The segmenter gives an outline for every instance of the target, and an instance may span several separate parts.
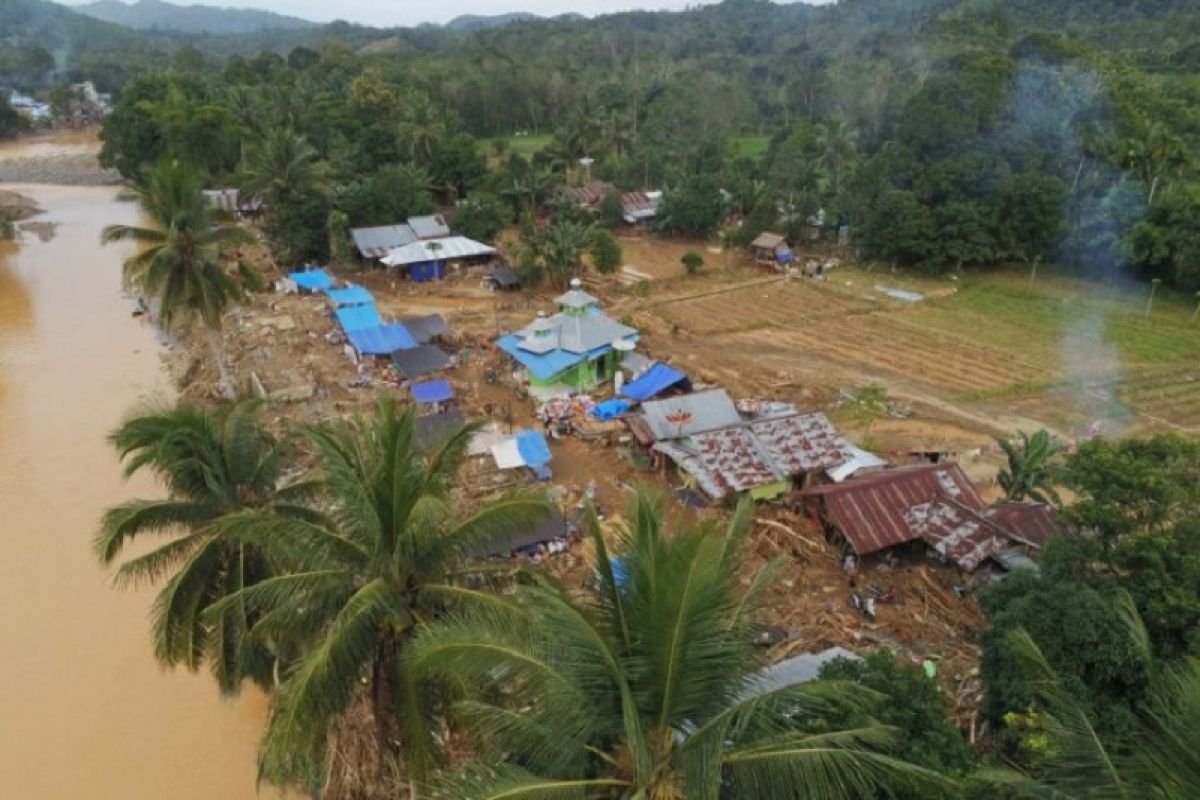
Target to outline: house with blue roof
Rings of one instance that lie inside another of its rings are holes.
[[[501,337],[496,343],[499,348],[513,358],[535,392],[546,393],[561,389],[591,390],[614,375],[620,364],[622,354],[633,350],[638,339],[638,331],[608,317],[600,310],[598,299],[585,292],[579,279],[573,279],[569,291],[554,300],[561,310],[553,316],[540,315],[525,328]]]

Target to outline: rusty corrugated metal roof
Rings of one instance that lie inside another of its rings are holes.
[[[916,537],[921,539],[945,558],[952,560],[965,570],[974,571],[983,561],[1007,547],[1010,541],[1007,533],[977,511],[963,504],[939,495],[928,502],[915,505],[905,511],[905,518]]]
[[[826,519],[838,529],[858,554],[863,555],[918,539],[905,515],[909,509],[939,496],[955,501],[970,509],[982,511],[985,505],[971,481],[956,463],[944,463],[893,468],[852,478],[841,483],[822,485],[804,490],[801,495],[822,498]]]
[[[1056,510],[1047,504],[1009,501],[994,504],[983,512],[984,516],[1006,530],[1012,538],[1024,544],[1039,548],[1043,547],[1047,538],[1060,530]]]
[[[791,475],[829,469],[842,465],[855,457],[854,447],[837,430],[823,413],[815,412],[752,422],[750,428],[770,459],[781,471]]]

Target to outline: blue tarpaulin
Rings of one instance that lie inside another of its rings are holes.
[[[785,264],[794,262],[796,259],[796,255],[790,251],[776,252],[776,259],[778,263],[783,263]]]
[[[611,399],[593,406],[589,413],[593,417],[598,420],[604,421],[611,420],[625,413],[629,409],[630,405],[627,401],[619,399]]]
[[[688,379],[685,374],[665,364],[655,363],[642,375],[622,388],[621,394],[626,397],[639,402],[649,400],[669,388]]]
[[[288,278],[302,288],[311,291],[323,291],[332,288],[335,282],[333,278],[322,268],[289,273]]]
[[[443,402],[453,399],[454,395],[453,390],[449,382],[445,380],[437,380],[411,384],[410,390],[414,399],[419,403],[425,404]]]
[[[346,288],[328,290],[326,294],[336,307],[360,306],[373,304],[375,300],[371,292],[363,286],[353,285]]]
[[[407,272],[409,280],[415,282],[427,282],[444,278],[446,273],[446,261],[430,261],[411,264],[407,267]]]
[[[623,555],[610,558],[610,568],[613,576],[613,580],[618,590],[624,590],[628,581],[628,577]]]
[[[348,334],[355,331],[380,327],[384,324],[382,319],[374,305],[348,307],[338,309],[333,313],[344,331]]]
[[[535,468],[544,466],[550,462],[552,458],[551,452],[544,436],[540,431],[520,431],[515,437],[518,451],[526,465]]]
[[[347,331],[347,337],[354,348],[362,355],[371,355],[382,356],[389,355],[397,351],[415,348],[417,344],[405,326],[399,323],[393,323],[388,325],[380,325],[375,327]]]

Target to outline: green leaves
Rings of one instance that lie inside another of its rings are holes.
[[[1008,465],[998,473],[998,481],[1004,489],[1008,499],[1013,501],[1032,500],[1037,502],[1057,504],[1061,502],[1052,482],[1057,478],[1055,459],[1064,449],[1064,445],[1046,430],[1042,428],[1031,436],[1021,431],[1019,447],[1007,439],[997,438],[996,442],[1006,454]]]

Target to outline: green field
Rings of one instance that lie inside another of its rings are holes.
[[[771,137],[758,135],[748,135],[746,136],[734,137],[732,140],[739,156],[755,159],[760,158],[768,149]]]
[[[547,147],[553,138],[552,134],[538,134],[534,135],[499,137],[492,141],[501,141],[505,142],[509,151],[527,158],[531,157]]]

